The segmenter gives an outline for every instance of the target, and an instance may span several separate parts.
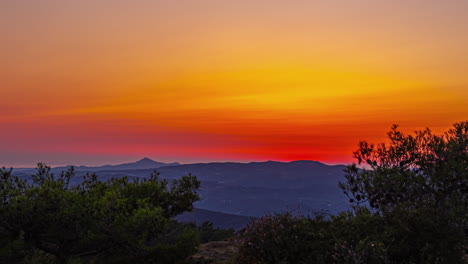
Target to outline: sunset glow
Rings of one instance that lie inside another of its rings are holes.
[[[206,161],[316,160],[332,164],[353,162],[352,153],[360,140],[382,141],[393,123],[408,132],[429,127],[440,133],[456,122],[468,119],[468,1],[402,0],[244,1],[201,0],[117,1],[6,0],[0,3],[0,30],[2,34],[0,74],[0,120],[3,127],[0,133],[0,166],[31,166],[40,160],[53,165],[80,164],[93,165],[133,160],[145,156],[161,161],[195,162]]]

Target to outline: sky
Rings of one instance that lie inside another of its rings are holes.
[[[271,160],[286,161],[309,159],[332,164],[353,162],[352,152],[360,141],[382,142],[392,124],[399,124],[402,130],[409,133],[427,127],[440,134],[454,123],[468,119],[468,0],[319,0],[315,1],[239,0],[132,0],[5,0],[0,2],[0,125],[0,166],[26,167],[43,161],[51,165],[101,165],[132,161],[146,156],[162,162],[255,161]]]

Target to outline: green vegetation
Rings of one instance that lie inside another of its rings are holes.
[[[126,263],[136,261],[140,263],[176,263],[195,253],[199,242],[199,233],[193,225],[178,223],[171,219],[176,215],[192,209],[192,203],[199,199],[196,192],[200,184],[196,177],[189,175],[170,183],[165,180],[160,180],[157,173],[152,174],[148,179],[131,181],[126,177],[103,182],[99,180],[95,174],[84,176],[84,180],[78,185],[70,186],[70,180],[74,175],[73,167],[57,177],[50,172],[50,167],[39,163],[37,172],[32,178],[32,183],[12,175],[12,170],[0,169],[0,263]]]
[[[395,125],[388,134],[390,144],[373,145],[362,141],[354,154],[359,164],[366,163],[367,169],[358,169],[356,165],[349,166],[346,171],[346,182],[340,183],[340,187],[354,205],[353,210],[329,217],[320,216],[297,216],[289,213],[260,218],[249,225],[241,235],[238,263],[415,263],[468,263],[466,258],[468,227],[468,122],[462,122],[454,125],[451,129],[441,136],[434,135],[430,130],[418,131],[414,136],[402,134]]]
[[[346,172],[347,183],[339,185],[355,204],[366,203],[380,216],[384,219],[386,224],[392,231],[386,242],[389,256],[397,262],[420,263],[462,263],[464,251],[467,245],[468,195],[468,122],[463,122],[456,125],[442,136],[433,135],[429,129],[417,132],[415,136],[405,135],[398,131],[395,125],[388,134],[391,144],[387,146],[383,144],[375,146],[361,141],[359,150],[354,153],[359,162],[365,162],[372,169],[363,171],[351,165]],[[391,238],[394,242],[390,243]]]

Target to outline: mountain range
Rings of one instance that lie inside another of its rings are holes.
[[[155,161],[145,158],[136,162],[117,165],[110,165],[95,167],[80,166],[76,167],[76,176],[72,180],[72,184],[78,183],[86,172],[96,173],[101,180],[105,180],[115,177],[145,178],[155,171],[161,172],[160,177],[170,180],[189,174],[196,175],[201,182],[199,193],[201,199],[194,204],[196,208],[220,213],[240,216],[257,217],[277,212],[292,211],[299,211],[303,213],[312,213],[316,211],[324,211],[335,213],[349,208],[348,200],[338,187],[338,183],[344,180],[344,165],[328,165],[315,161],[306,160],[287,162],[278,162],[274,161],[243,163],[229,162],[199,163],[192,164],[164,163]],[[204,218],[228,219],[229,217],[221,217],[201,211],[196,211],[189,216],[195,219]],[[28,177],[34,173],[33,169],[22,169],[13,172],[24,177]],[[57,167],[52,169],[53,173],[58,173],[68,167]],[[223,226],[224,221],[218,221],[218,226]],[[234,227],[240,227],[237,222]]]
[[[168,163],[158,162],[145,157],[145,158],[142,159],[132,163],[127,163],[116,165],[107,165],[95,167],[81,166],[75,166],[75,170],[78,171],[85,171],[92,172],[106,170],[125,170],[148,169],[153,169],[165,166],[181,165],[180,164],[176,162],[172,163]],[[71,166],[66,166],[64,167],[56,167],[56,169],[60,169],[62,170],[66,169]]]

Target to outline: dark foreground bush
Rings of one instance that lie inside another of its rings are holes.
[[[354,211],[343,212],[335,216],[322,217],[295,216],[291,213],[281,214],[260,218],[249,224],[239,236],[239,250],[238,263],[265,263],[269,264],[280,263],[288,264],[297,263],[325,263],[347,264],[366,263],[373,264],[406,263],[410,264],[427,263],[466,263],[463,252],[457,248],[463,240],[464,234],[443,233],[447,230],[433,229],[432,220],[426,215],[409,215],[399,221],[407,221],[409,230],[401,227],[400,223],[371,211],[364,207],[356,207]],[[434,247],[445,247],[450,244],[455,247],[449,251],[442,252],[434,250]],[[420,232],[418,233],[411,228],[415,228]]]
[[[198,199],[197,190],[200,183],[194,176],[185,176],[171,183],[159,179],[157,172],[146,179],[130,181],[127,177],[101,182],[96,175],[86,175],[81,183],[73,186],[69,184],[74,174],[73,168],[57,177],[50,172],[51,168],[39,163],[37,174],[32,176],[32,183],[12,175],[12,170],[0,169],[0,263],[128,263],[132,262],[145,263],[177,263],[194,253],[199,242],[199,235],[194,225],[175,223],[173,217],[192,208],[192,204]]]
[[[295,215],[291,213],[279,214],[258,219],[248,225],[240,235],[239,263],[350,263],[385,263],[380,261],[385,259],[386,252],[382,242],[385,238],[383,220],[380,216],[372,214],[368,209],[362,208],[353,213],[345,212],[335,216],[326,216],[322,214],[313,216],[307,216]]]
[[[284,214],[277,214],[260,218],[250,223],[243,231],[240,235],[239,240],[240,245],[238,262],[243,263],[325,263],[330,259],[330,250],[332,242],[327,232],[330,222],[325,220],[322,215],[314,217],[307,217],[290,213]]]

